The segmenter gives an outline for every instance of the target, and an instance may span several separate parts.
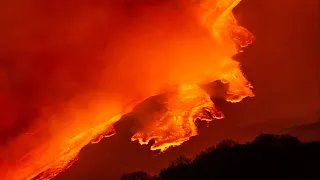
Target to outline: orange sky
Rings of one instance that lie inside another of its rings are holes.
[[[259,105],[254,112],[251,116],[255,119],[267,120],[282,117],[313,117],[317,114],[319,117],[320,91],[320,85],[319,56],[319,2],[315,0],[306,1],[298,0],[272,0],[262,3],[252,0],[246,0],[241,3],[236,11],[239,15],[240,22],[254,33],[257,39],[253,45],[247,48],[241,57],[241,61],[244,71],[255,87],[256,98],[251,102]]]
[[[304,123],[314,120],[319,113],[320,103],[319,38],[319,5],[317,0],[267,0],[263,2],[254,0],[243,0],[235,10],[235,14],[240,23],[252,32],[256,37],[256,41],[245,50],[238,58],[247,77],[253,84],[256,97],[247,99],[239,104],[228,104],[222,103],[221,107],[227,118],[213,124],[207,129],[201,127],[199,136],[182,146],[160,155],[149,151],[147,147],[143,147],[135,142],[130,142],[130,133],[126,134],[130,129],[126,123],[121,121],[116,136],[105,140],[100,145],[90,146],[91,150],[84,151],[82,155],[84,160],[57,178],[61,180],[83,175],[80,172],[89,174],[100,169],[106,177],[116,177],[123,172],[138,170],[154,171],[179,154],[193,154],[223,138],[231,136],[242,136],[235,132],[239,126],[245,126],[266,121],[271,121],[276,124],[282,124],[291,123],[287,119],[293,118],[295,122]],[[3,40],[0,44],[0,73],[5,71],[11,73],[11,81],[0,74],[0,88],[0,106],[2,110],[0,117],[0,137],[1,143],[22,131],[38,116],[38,108],[45,104],[60,106],[56,101],[57,97],[62,102],[72,97],[72,91],[89,92],[93,86],[99,86],[100,82],[82,80],[81,85],[73,84],[61,84],[62,89],[51,86],[50,69],[64,67],[58,74],[60,78],[64,79],[64,75],[71,73],[68,63],[62,57],[66,58],[63,48],[67,49],[74,44],[68,44],[68,40],[62,44],[44,44],[51,48],[56,48],[61,54],[40,53],[34,58],[32,52],[45,47],[38,45],[48,41],[56,42],[55,38],[49,35],[52,39],[43,39],[42,35],[29,29],[33,35],[32,39],[11,39],[15,32],[2,27],[0,33]],[[18,14],[24,9],[26,5],[17,1],[2,1],[1,3],[17,3],[17,9],[1,9],[7,6],[0,4],[1,19],[9,13],[19,25],[28,27],[28,21]],[[81,79],[81,74],[88,70],[92,72],[101,66],[100,58],[95,58],[89,64],[85,62],[77,64],[78,70],[72,73],[77,75],[73,78]],[[57,21],[35,18],[44,22],[49,28],[40,31],[46,33],[55,27],[54,23],[69,23],[64,17],[73,13],[72,1],[64,7],[67,11]],[[76,60],[92,57],[92,52],[100,52],[100,44],[87,44],[83,41],[81,49],[95,47],[87,52],[79,52],[75,49],[71,49]],[[76,22],[80,26],[79,34],[87,32],[86,25],[92,23],[93,18],[97,24],[105,20],[95,19],[95,13],[99,14],[99,10],[92,15],[87,22]],[[70,42],[77,42],[77,34],[64,34],[61,36],[70,38]],[[46,98],[45,93],[55,92],[55,97]],[[39,80],[44,83],[44,89],[37,89]],[[104,1],[91,2],[89,6],[97,6]],[[92,36],[98,40],[106,39],[111,37]],[[12,21],[5,19],[4,24],[10,27]],[[36,9],[50,14],[50,9]],[[81,11],[87,11],[87,5],[83,4]],[[97,33],[109,30],[96,28]],[[17,52],[11,50],[17,48],[24,50]],[[18,61],[11,61],[21,57],[25,58]],[[71,94],[65,93],[65,89],[69,89]],[[59,82],[61,79],[53,79],[53,82]],[[30,63],[26,63],[29,59],[35,59]],[[104,167],[110,167],[108,173]],[[48,112],[55,111],[49,108]],[[100,75],[98,71],[94,76]],[[52,0],[52,8],[55,4]],[[37,71],[29,71],[33,68]],[[44,76],[38,76],[39,72]],[[19,72],[21,76],[14,73]],[[89,76],[90,80],[95,79]],[[289,122],[280,122],[285,120]],[[44,62],[43,59],[49,60]]]
[[[64,180],[72,178],[99,177],[113,178],[117,179],[122,173],[140,170],[155,172],[166,165],[180,154],[193,155],[215,143],[225,138],[243,139],[250,138],[255,134],[265,130],[281,128],[293,124],[299,124],[313,121],[319,117],[320,99],[319,43],[319,5],[317,0],[269,0],[263,1],[243,0],[235,10],[235,14],[240,23],[250,30],[256,37],[256,41],[245,50],[238,58],[241,62],[244,71],[248,78],[253,84],[256,97],[247,99],[240,103],[230,105],[225,103],[219,104],[226,117],[225,119],[213,122],[208,128],[201,126],[199,135],[180,146],[172,149],[165,153],[161,154],[149,151],[149,147],[141,147],[138,143],[133,143],[128,140],[131,135],[129,127],[133,124],[128,120],[121,122],[116,127],[118,132],[116,136],[103,140],[100,144],[87,147],[82,153],[83,158],[67,171],[58,176],[55,180]],[[253,129],[238,128],[260,123],[264,122]]]

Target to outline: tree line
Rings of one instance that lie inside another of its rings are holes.
[[[252,141],[244,144],[240,144],[230,139],[225,140],[214,146],[213,146],[202,152],[192,159],[184,156],[180,156],[175,160],[166,168],[161,170],[159,174],[152,176],[142,171],[129,173],[122,175],[121,180],[205,180],[209,179],[218,180],[233,180],[237,179],[256,180],[285,179],[296,180],[320,180],[320,142],[310,142],[306,143],[302,142],[297,138],[292,136],[283,134],[279,135],[261,134]]]

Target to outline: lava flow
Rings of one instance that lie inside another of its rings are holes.
[[[132,141],[138,141],[141,145],[148,144],[152,139],[155,143],[151,146],[151,150],[158,150],[165,151],[168,147],[177,146],[190,139],[189,138],[198,134],[196,124],[196,120],[211,121],[215,119],[220,119],[224,117],[223,113],[219,111],[211,100],[209,94],[202,90],[198,84],[203,83],[207,83],[219,80],[225,84],[228,84],[228,89],[224,97],[228,102],[234,103],[239,102],[246,97],[253,97],[254,95],[251,90],[252,86],[243,75],[238,62],[231,59],[233,53],[237,51],[237,47],[245,47],[253,42],[253,35],[244,28],[238,25],[231,11],[241,0],[222,0],[212,1],[208,0],[201,4],[202,9],[200,17],[203,17],[202,22],[212,34],[214,41],[218,42],[222,46],[229,48],[225,50],[231,54],[217,61],[213,60],[212,68],[216,71],[211,72],[208,79],[202,78],[193,84],[181,84],[165,104],[167,104],[166,111],[159,115],[155,116],[153,121],[146,124],[132,137]],[[186,82],[193,82],[190,77]],[[219,66],[219,68],[215,69],[214,66]],[[237,46],[228,46],[229,44]],[[199,74],[197,78],[202,77]],[[195,74],[191,72],[192,76]]]
[[[191,137],[197,135],[197,128],[195,122],[198,118],[202,120],[210,121],[214,118],[219,119],[223,118],[223,114],[217,110],[215,106],[211,100],[209,95],[197,85],[188,85],[184,84],[179,86],[176,91],[171,95],[166,103],[167,105],[167,111],[162,115],[156,119],[157,122],[151,124],[141,131],[135,134],[132,138],[133,141],[138,140],[140,144],[147,144],[151,140],[155,140],[154,144],[151,146],[151,150],[158,150],[165,151],[168,147],[172,146],[176,146],[186,141]]]
[[[172,146],[177,146],[198,134],[196,120],[210,121],[223,118],[223,113],[219,111],[210,99],[210,95],[200,87],[213,81],[220,81],[229,87],[224,97],[229,102],[240,102],[243,98],[254,96],[250,82],[245,78],[240,68],[240,63],[233,60],[232,57],[253,41],[253,35],[238,24],[231,11],[241,0],[166,0],[162,1],[150,0],[107,0],[98,5],[89,1],[83,0],[81,2],[67,3],[60,1],[49,4],[35,4],[31,3],[15,8],[15,4],[6,3],[12,11],[5,18],[6,22],[12,22],[7,31],[3,31],[8,44],[1,44],[3,50],[15,53],[7,55],[15,62],[12,66],[13,70],[16,64],[25,63],[17,68],[15,75],[23,74],[1,92],[0,100],[15,101],[27,103],[29,109],[35,108],[37,112],[27,129],[0,146],[0,177],[5,180],[50,179],[70,166],[76,160],[81,148],[90,143],[97,143],[104,137],[109,137],[116,133],[112,125],[120,120],[123,114],[129,113],[135,105],[148,97],[170,91],[166,104],[166,110],[148,121],[133,135],[132,140],[144,145],[154,140],[151,150],[159,150],[163,151]],[[20,82],[22,87],[33,86],[24,92],[33,94],[38,98],[23,101],[13,95]],[[12,80],[6,76],[0,76],[0,84]],[[17,113],[24,108],[11,107]],[[19,123],[19,119],[12,116],[15,122]],[[59,64],[52,68],[50,64]],[[43,65],[43,60],[50,65]],[[15,13],[20,14],[16,18]],[[42,59],[44,53],[46,58]]]

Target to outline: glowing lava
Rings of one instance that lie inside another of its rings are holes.
[[[238,25],[231,11],[241,0],[208,0],[201,3],[200,17],[202,17],[202,22],[212,34],[213,41],[218,42],[229,55],[219,61],[213,60],[219,68],[214,68],[216,72],[210,72],[210,79],[203,78],[195,84],[183,84],[179,86],[177,92],[167,101],[167,111],[159,117],[154,117],[153,123],[148,123],[132,137],[132,141],[138,141],[141,145],[148,144],[152,139],[155,143],[151,146],[151,150],[159,150],[163,151],[172,146],[177,146],[190,139],[189,138],[198,134],[196,124],[197,119],[208,121],[216,119],[220,119],[224,117],[222,113],[215,107],[214,103],[210,100],[210,96],[196,84],[207,83],[219,80],[225,84],[228,84],[228,88],[227,93],[224,98],[229,102],[235,103],[240,101],[246,97],[253,97],[252,87],[250,83],[244,76],[240,68],[240,64],[230,57],[238,53],[238,47],[245,47],[253,42],[254,36],[244,28]]]
[[[83,10],[82,6],[75,12],[65,13],[67,15],[85,13],[69,27],[70,21],[62,22],[63,18],[53,22],[66,28],[52,28],[44,29],[44,37],[49,36],[43,44],[30,45],[23,48],[23,52],[46,47],[49,52],[54,49],[64,55],[69,48],[73,50],[71,54],[66,55],[66,61],[70,58],[84,58],[77,55],[80,51],[72,46],[79,47],[84,51],[88,50],[87,59],[98,64],[91,69],[69,63],[64,64],[49,79],[62,87],[57,90],[58,94],[62,92],[73,95],[68,101],[41,108],[42,113],[49,116],[38,116],[35,124],[31,128],[33,133],[27,133],[14,138],[5,146],[0,148],[0,178],[6,180],[50,179],[70,166],[76,160],[81,148],[90,143],[96,143],[104,137],[108,137],[114,134],[113,124],[120,120],[122,115],[131,111],[132,107],[138,103],[129,103],[141,97],[145,98],[162,93],[161,89],[165,86],[176,87],[166,103],[166,112],[155,117],[135,133],[131,140],[145,144],[154,139],[151,149],[164,151],[171,146],[177,146],[186,141],[191,137],[197,135],[196,119],[208,121],[223,118],[223,113],[219,111],[210,99],[210,95],[199,87],[204,84],[219,80],[226,84],[228,88],[224,98],[230,102],[240,102],[243,98],[255,96],[251,91],[252,87],[241,71],[240,64],[231,58],[242,48],[253,42],[253,35],[244,28],[238,25],[231,11],[241,0],[208,0],[196,1],[171,0],[175,3],[155,1],[105,0],[112,5],[92,10]],[[67,81],[69,76],[78,73],[82,76],[75,80],[94,82],[82,86],[86,91],[77,89],[77,83]],[[104,39],[100,36],[93,40],[86,37],[109,30],[111,35]],[[27,28],[25,40],[31,39],[32,28]],[[116,38],[115,42],[103,44],[105,40]],[[40,23],[42,28],[44,21],[40,19],[29,26]],[[15,40],[24,35],[22,30],[18,28],[17,33],[21,33]],[[108,52],[109,58],[117,57],[113,60],[108,61],[105,57]],[[54,19],[65,14],[57,14],[50,18]],[[42,17],[33,12],[32,18]],[[117,5],[121,7],[119,11],[113,12]],[[103,51],[106,47],[111,48],[107,53]],[[50,90],[55,85],[44,87]],[[56,108],[58,113],[50,114]],[[119,16],[117,20],[112,20],[114,16]],[[129,7],[135,10],[127,12]],[[49,91],[48,99],[52,98]],[[107,7],[112,7],[105,13]],[[41,9],[36,6],[35,11]],[[98,29],[107,26],[104,30]],[[126,18],[132,18],[128,22]],[[63,81],[62,85],[57,82]],[[92,24],[97,25],[91,28]],[[64,38],[59,39],[59,35]],[[35,42],[43,38],[38,38]],[[118,28],[109,28],[114,26]]]
[[[163,151],[172,146],[176,146],[186,141],[191,137],[197,135],[197,131],[196,120],[199,119],[203,120],[210,121],[214,119],[219,119],[223,118],[223,114],[217,110],[210,98],[210,96],[197,85],[180,85],[175,92],[171,95],[166,103],[167,105],[167,110],[164,115],[162,115],[156,123],[153,123],[142,131],[135,134],[132,138],[133,141],[138,140],[140,144],[148,144],[149,141],[153,139],[156,142],[151,146],[151,150],[159,150]]]

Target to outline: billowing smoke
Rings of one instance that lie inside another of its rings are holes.
[[[0,20],[1,24],[0,35],[0,136],[1,143],[0,156],[0,176],[10,179],[28,179],[35,176],[44,170],[52,168],[64,168],[69,162],[60,163],[66,159],[73,159],[81,148],[101,133],[108,135],[113,133],[112,123],[118,121],[122,114],[129,112],[128,107],[135,102],[160,93],[173,86],[181,84],[200,84],[218,80],[231,84],[228,96],[230,101],[238,101],[247,96],[253,96],[249,84],[242,75],[237,62],[230,59],[238,51],[233,41],[239,42],[240,46],[250,44],[250,38],[241,36],[237,39],[228,39],[231,31],[232,37],[236,34],[247,34],[244,29],[237,27],[229,12],[239,1],[235,0],[215,1],[171,0],[72,0],[68,1],[58,0],[41,1],[5,0],[0,2]],[[222,21],[203,6],[215,8],[218,2],[221,12],[227,12]],[[224,31],[220,31],[226,27],[232,28]],[[245,37],[249,40],[241,43]],[[205,11],[209,12],[206,20]]]

